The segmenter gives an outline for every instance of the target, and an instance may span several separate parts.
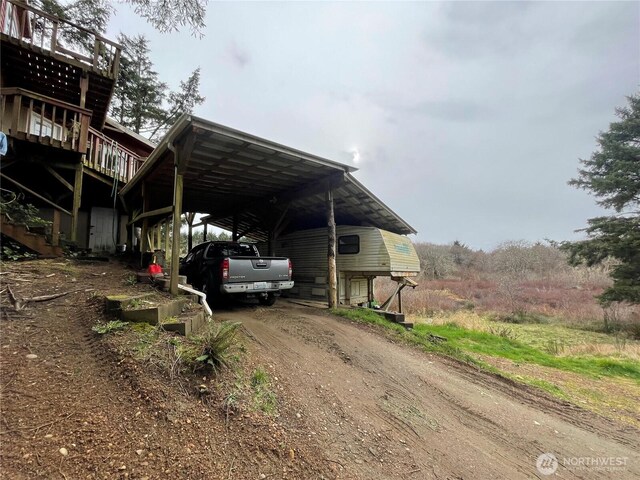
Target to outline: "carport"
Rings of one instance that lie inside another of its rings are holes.
[[[178,269],[180,249],[180,219],[183,212],[206,214],[202,223],[230,231],[234,240],[245,236],[255,240],[269,242],[270,255],[276,238],[284,233],[326,225],[328,241],[329,291],[328,300],[330,308],[337,305],[337,283],[335,263],[336,224],[373,226],[403,235],[417,232],[351,175],[355,168],[291,148],[190,115],[183,115],[169,131],[134,177],[121,191],[121,199],[131,218],[130,226],[142,225],[141,252],[160,244],[160,225],[165,224],[165,250],[169,253],[168,228],[172,222],[171,271],[170,292],[178,294]]]

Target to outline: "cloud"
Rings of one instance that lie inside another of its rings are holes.
[[[228,56],[235,65],[240,68],[245,68],[249,64],[251,60],[250,56],[247,51],[243,49],[234,41],[232,41],[227,48],[227,52]]]

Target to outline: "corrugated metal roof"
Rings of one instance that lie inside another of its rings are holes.
[[[169,131],[136,175],[120,192],[129,202],[138,203],[142,181],[152,194],[149,210],[165,207],[173,203],[174,159],[171,148],[189,145],[189,160],[184,176],[183,211],[209,214],[209,223],[228,230],[233,230],[234,217],[239,233],[248,231],[255,240],[267,239],[269,228],[279,221],[283,233],[297,229],[326,225],[324,185],[331,184],[334,192],[336,222],[340,224],[369,225],[402,234],[416,233],[413,228],[376,197],[351,175],[355,168],[273,142],[193,116],[183,115]]]

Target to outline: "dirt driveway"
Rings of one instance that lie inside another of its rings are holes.
[[[393,343],[367,327],[328,315],[323,311],[280,300],[274,308],[237,308],[217,313],[217,318],[242,322],[253,341],[249,348],[268,361],[294,404],[302,406],[296,416],[326,453],[326,460],[337,465],[342,478],[377,478],[428,479],[547,478],[536,469],[536,461],[541,454],[551,453],[559,460],[555,478],[640,478],[640,436],[637,430],[619,425],[567,404],[560,403],[525,387],[516,385],[464,365]]]
[[[248,372],[258,365],[269,369],[278,403],[277,415],[271,416],[245,409],[230,419],[223,403],[224,391],[215,390],[207,401],[195,394],[195,387],[206,378],[186,376],[180,383],[149,361],[142,361],[119,349],[118,335],[100,337],[90,329],[98,321],[105,321],[101,299],[106,293],[142,293],[147,286],[127,284],[131,271],[116,263],[84,265],[73,261],[42,261],[7,265],[0,280],[21,298],[73,290],[69,295],[13,312],[5,295],[0,297],[0,479],[185,479],[270,480],[281,479],[493,479],[546,478],[536,470],[536,459],[543,453],[555,454],[559,462],[556,478],[640,478],[640,432],[461,364],[388,341],[381,333],[315,309],[279,300],[275,307],[240,306],[214,313],[216,320],[242,321],[248,336]],[[618,469],[613,472],[583,465],[595,462],[613,462]],[[217,389],[218,380],[208,379],[210,386]],[[229,370],[229,380],[233,386],[234,372]]]

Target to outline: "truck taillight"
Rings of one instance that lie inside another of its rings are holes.
[[[292,263],[290,259],[289,258],[288,265],[288,271],[289,279],[291,279],[292,275]]]
[[[221,265],[221,274],[222,280],[228,280],[229,276],[229,260],[228,258],[224,258]]]

